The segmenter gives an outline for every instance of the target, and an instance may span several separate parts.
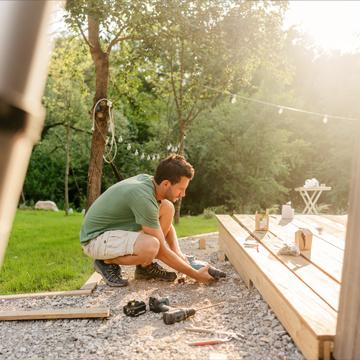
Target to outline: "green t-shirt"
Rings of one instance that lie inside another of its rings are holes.
[[[140,231],[143,225],[148,227],[157,229],[160,227],[158,214],[159,210],[159,206],[155,196],[155,191],[151,176],[146,174],[141,174],[116,183],[101,194],[91,206],[85,216],[80,233],[80,242],[84,243],[98,236],[106,231],[115,230]]]

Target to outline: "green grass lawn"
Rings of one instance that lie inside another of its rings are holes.
[[[78,237],[83,216],[79,213],[66,217],[62,211],[57,213],[41,211],[18,210],[7,249],[4,263],[0,271],[0,294],[4,294],[60,290],[70,290],[80,288],[92,272],[92,261],[82,253]],[[176,228],[179,237],[217,231],[216,219],[206,219],[201,215],[199,216],[186,216],[181,218],[180,223]]]

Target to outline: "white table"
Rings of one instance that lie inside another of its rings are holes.
[[[295,192],[296,191],[300,192],[300,194],[306,206],[302,213],[305,214],[319,214],[319,213],[316,208],[316,204],[322,192],[331,190],[331,187],[325,186],[321,186],[317,187],[301,187],[295,188]]]

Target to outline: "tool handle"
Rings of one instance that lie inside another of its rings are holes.
[[[217,303],[206,306],[201,307],[196,309],[196,311],[197,311],[213,307],[217,306],[222,305],[226,302],[224,301]]]
[[[218,344],[224,342],[223,340],[218,339],[214,339],[212,340],[207,340],[195,342],[188,344],[191,346],[200,346],[213,345]]]

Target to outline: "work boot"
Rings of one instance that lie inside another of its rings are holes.
[[[121,269],[119,265],[113,264],[107,264],[102,260],[95,260],[94,263],[94,267],[95,271],[102,275],[103,278],[107,285],[114,287],[120,287],[127,286],[128,284],[128,280],[122,278]]]
[[[138,265],[136,266],[135,275],[135,279],[138,280],[144,280],[155,279],[172,282],[177,278],[177,276],[175,272],[171,272],[167,271],[157,263],[155,262],[154,262],[149,265],[145,267]]]

